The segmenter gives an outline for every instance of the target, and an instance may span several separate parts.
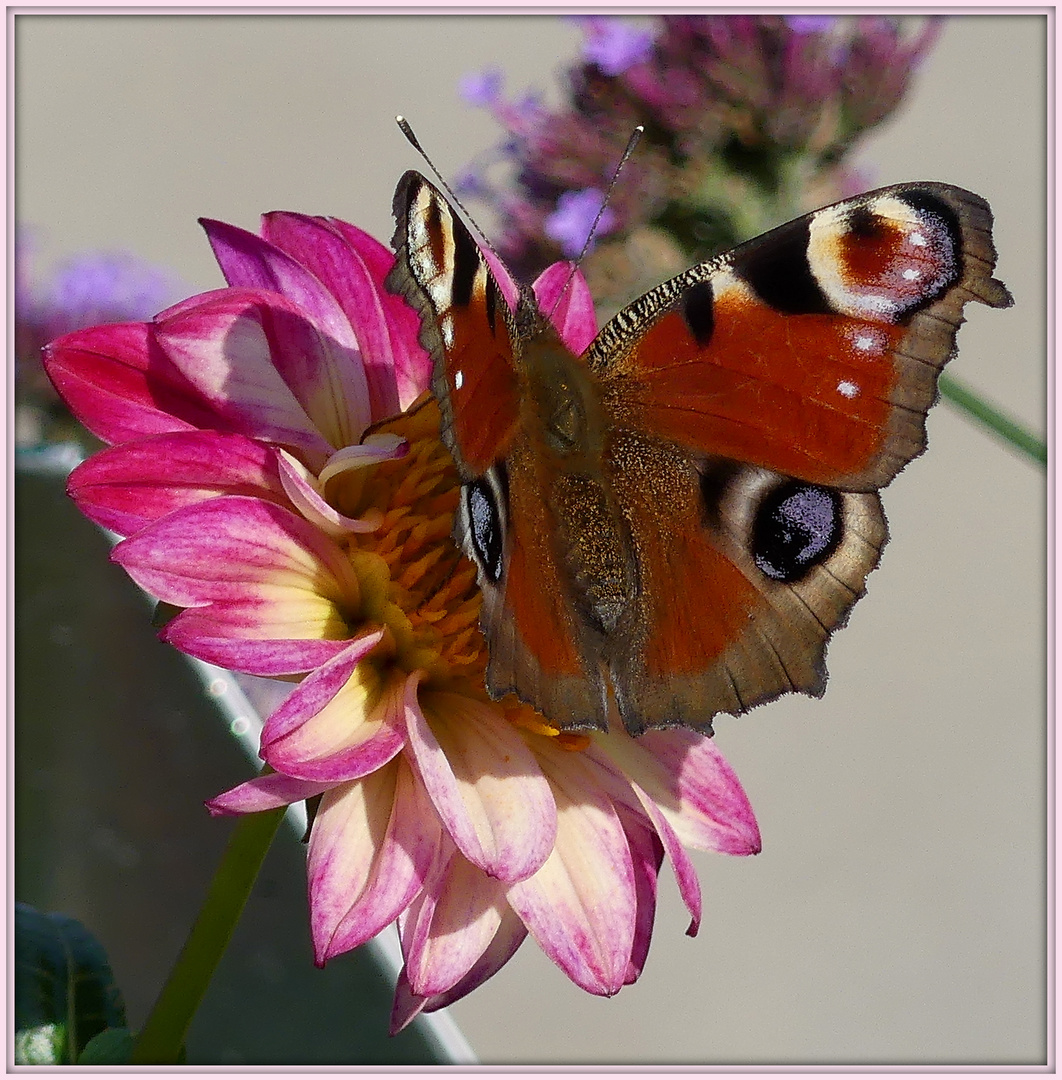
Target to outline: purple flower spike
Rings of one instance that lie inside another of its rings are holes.
[[[587,36],[581,51],[585,60],[596,65],[604,74],[612,76],[620,75],[631,67],[647,59],[652,51],[653,37],[648,31],[642,30],[618,19],[594,16],[577,19]]]
[[[557,209],[545,220],[545,232],[560,245],[566,257],[575,258],[581,253],[603,201],[603,193],[596,187],[562,193],[557,200]],[[615,214],[607,207],[598,224],[598,232],[607,233],[615,224]]]
[[[502,71],[496,68],[487,68],[483,72],[469,74],[462,77],[459,83],[459,92],[461,97],[467,104],[477,107],[491,108],[497,104],[501,94],[504,78]]]

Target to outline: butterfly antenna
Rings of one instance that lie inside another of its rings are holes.
[[[398,114],[395,119],[400,129],[407,140],[421,156],[453,203],[478,234],[486,247],[504,267],[504,262],[490,241],[460,200],[423,148],[405,117]]]
[[[644,125],[636,125],[631,135],[610,180],[599,209],[594,219],[577,259],[573,262],[570,272],[549,313],[550,318],[554,314],[571,285],[576,271],[580,266],[588,251],[622,169],[632,154],[644,130]]]

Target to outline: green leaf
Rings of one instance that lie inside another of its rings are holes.
[[[77,1060],[77,1065],[128,1065],[134,1041],[133,1033],[127,1028],[121,1028],[108,1028],[93,1037],[87,1044]]]
[[[78,921],[58,913],[45,914],[28,905],[18,903],[15,914],[15,1064],[74,1064],[89,1041],[105,1029],[125,1026],[124,1004],[102,947]]]

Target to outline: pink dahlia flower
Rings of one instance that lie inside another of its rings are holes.
[[[460,998],[499,970],[529,933],[572,981],[592,993],[609,996],[637,978],[646,959],[654,918],[657,876],[667,855],[696,930],[700,917],[700,888],[684,847],[745,855],[760,849],[752,808],[733,772],[708,738],[685,730],[654,732],[636,741],[622,731],[564,734],[516,698],[492,702],[484,691],[486,649],[478,628],[480,600],[473,567],[449,539],[460,481],[439,436],[439,413],[427,390],[430,371],[413,310],[382,287],[394,257],[352,225],[331,219],[276,212],[265,216],[260,236],[217,222],[203,222],[229,286],[188,299],[147,322],[95,327],[62,337],[47,348],[44,361],[54,384],[84,425],[112,445],[74,470],[68,489],[88,517],[126,537],[112,555],[143,588],[179,610],[161,636],[190,655],[239,671],[293,681],[294,689],[264,725],[260,754],[271,770],[209,801],[211,813],[241,815],[319,796],[307,847],[311,925],[317,964],[361,944],[397,920],[405,960],[396,995],[392,1027]],[[558,263],[534,287],[571,349],[582,351],[596,330],[586,284],[579,275],[556,306],[569,268]],[[516,287],[497,269],[510,301]]]

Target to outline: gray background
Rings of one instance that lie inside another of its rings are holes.
[[[642,981],[608,1002],[578,992],[530,942],[500,975],[451,1010],[483,1061],[632,1063],[731,1062],[1037,1062],[1045,1051],[1045,485],[1042,473],[942,405],[929,417],[930,448],[884,496],[893,538],[862,602],[830,648],[831,684],[824,700],[789,699],[717,725],[719,744],[737,769],[757,810],[765,847],[757,858],[696,857],[705,898],[705,925],[693,942],[666,870],[654,943]],[[47,258],[89,247],[125,248],[178,269],[197,290],[222,283],[195,218],[208,215],[253,228],[261,211],[287,209],[342,216],[387,239],[392,190],[401,171],[419,163],[392,123],[394,112],[407,114],[442,171],[450,176],[500,134],[487,114],[464,107],[455,90],[459,75],[498,63],[515,91],[546,86],[581,38],[578,29],[553,17],[295,16],[53,16],[16,16],[16,176],[18,217],[47,231]],[[1042,433],[1045,425],[1045,17],[1009,15],[953,17],[898,118],[864,144],[859,156],[878,183],[927,178],[962,184],[988,197],[996,213],[999,272],[1017,298],[1012,311],[971,310],[953,371]]]

